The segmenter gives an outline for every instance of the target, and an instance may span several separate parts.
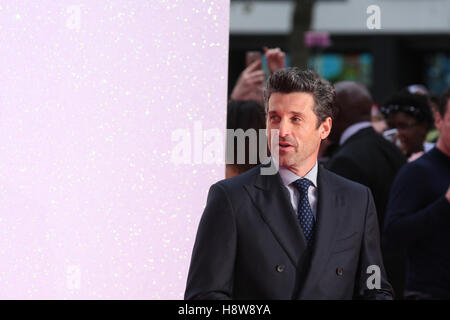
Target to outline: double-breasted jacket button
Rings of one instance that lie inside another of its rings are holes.
[[[281,264],[276,266],[276,271],[282,273],[280,272],[284,272],[285,268],[285,265]]]
[[[342,267],[338,267],[336,270],[336,274],[339,276],[342,276],[343,275],[343,271],[344,271]]]

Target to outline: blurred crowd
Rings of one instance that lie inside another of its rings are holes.
[[[322,142],[319,155],[319,162],[333,172],[369,187],[373,195],[377,210],[384,262],[388,278],[394,289],[396,299],[450,299],[450,86],[439,96],[432,96],[424,85],[412,84],[395,93],[386,101],[374,102],[368,89],[362,84],[350,80],[334,83],[336,93],[334,117],[330,136]],[[227,123],[227,129],[265,129],[265,107],[263,103],[263,86],[268,74],[262,69],[262,60],[265,60],[269,74],[286,67],[286,54],[279,48],[263,48],[262,52],[248,52],[246,66],[240,75],[229,97]],[[240,164],[227,164],[226,178],[231,178],[259,164],[248,163]]]

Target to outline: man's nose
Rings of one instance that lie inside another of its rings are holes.
[[[290,125],[287,119],[283,119],[280,121],[279,132],[279,136],[283,138],[289,135],[291,130]]]

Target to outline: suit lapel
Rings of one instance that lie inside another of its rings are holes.
[[[274,175],[258,175],[253,186],[246,186],[247,190],[262,218],[266,223],[281,246],[284,249],[294,265],[298,266],[301,259],[306,250],[306,242],[288,196],[288,192],[282,183],[281,178],[278,173]]]
[[[336,186],[329,182],[329,174],[327,170],[319,166],[318,177],[318,197],[317,218],[314,244],[312,250],[311,262],[308,275],[306,278],[303,289],[311,288],[320,278],[329,256],[333,245],[339,218],[339,208],[344,204],[344,200]],[[301,295],[303,296],[306,292],[306,290],[302,290]]]

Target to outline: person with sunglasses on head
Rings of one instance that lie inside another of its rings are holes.
[[[425,142],[426,136],[433,123],[433,119],[427,97],[419,93],[411,93],[409,89],[405,88],[395,94],[381,107],[381,111],[385,115],[389,128],[398,130],[395,138],[395,142],[408,159],[415,154],[420,154],[429,151],[435,144]]]

